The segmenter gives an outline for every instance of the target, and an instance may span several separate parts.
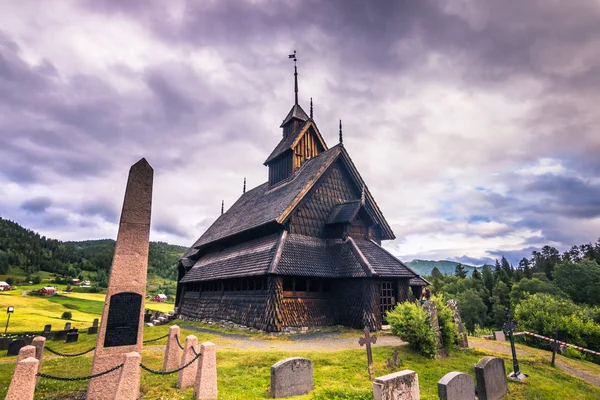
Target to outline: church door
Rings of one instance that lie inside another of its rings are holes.
[[[382,321],[387,324],[385,317],[386,312],[394,308],[396,304],[396,298],[395,287],[394,282],[390,281],[382,281],[380,284],[380,310]]]

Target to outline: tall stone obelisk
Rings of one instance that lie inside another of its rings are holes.
[[[143,341],[144,311],[144,301],[146,289],[153,178],[153,169],[144,158],[131,167],[129,174],[109,281],[92,367],[92,374],[101,373],[124,362],[126,353],[134,352],[141,353]],[[86,400],[101,400],[114,398],[118,384],[120,369],[90,380]],[[137,385],[139,390],[139,380]]]

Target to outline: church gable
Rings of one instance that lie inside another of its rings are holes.
[[[329,216],[332,210],[339,204],[360,199],[361,191],[352,180],[342,163],[338,159],[321,178],[303,200],[297,208],[293,211],[289,221],[290,229],[290,233],[323,238],[327,236],[325,228]]]
[[[318,132],[312,122],[308,124],[307,129],[304,129],[292,145],[291,148],[293,155],[293,163],[292,170],[295,171],[300,168],[305,161],[314,157],[323,152],[326,148],[324,141],[317,132]]]

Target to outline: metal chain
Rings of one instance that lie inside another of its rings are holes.
[[[176,334],[175,336],[177,344],[181,350],[184,350],[184,346],[180,343],[179,338],[178,334],[177,336]]]
[[[156,338],[148,340],[143,341],[143,343],[147,343],[154,342],[160,340],[169,336],[169,334],[166,334],[166,335]]]
[[[64,357],[74,357],[83,355],[95,350],[96,347],[94,347],[86,351],[78,353],[74,353],[70,354],[66,353],[61,353],[50,348],[51,347],[45,346],[44,348],[50,352],[59,356]]]
[[[174,370],[168,371],[157,371],[152,369],[142,364],[144,363],[140,363],[141,368],[153,374],[160,375],[166,375],[176,373],[186,368],[196,361],[200,356],[202,354],[197,354],[192,360],[183,366]]]
[[[125,364],[120,364],[106,371],[97,374],[81,377],[59,377],[46,374],[38,372],[36,375],[40,377],[54,380],[65,381],[76,381],[87,380],[102,376],[110,373],[122,368]]]
[[[193,352],[195,356],[199,356],[199,353],[196,352],[195,347],[196,346],[191,346],[192,352]]]

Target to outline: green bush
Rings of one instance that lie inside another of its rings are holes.
[[[432,300],[437,307],[438,317],[438,322],[441,333],[444,349],[449,350],[455,347],[458,339],[458,328],[453,319],[453,313],[442,300],[442,297],[436,296],[432,296]]]
[[[434,358],[436,353],[436,340],[435,333],[430,325],[429,317],[424,309],[418,303],[405,302],[397,305],[393,310],[389,311],[386,315],[387,320],[390,324],[392,333],[408,343],[426,357]]]
[[[69,311],[65,312],[63,312],[62,316],[61,314],[61,319],[71,320],[72,318],[72,313]]]

